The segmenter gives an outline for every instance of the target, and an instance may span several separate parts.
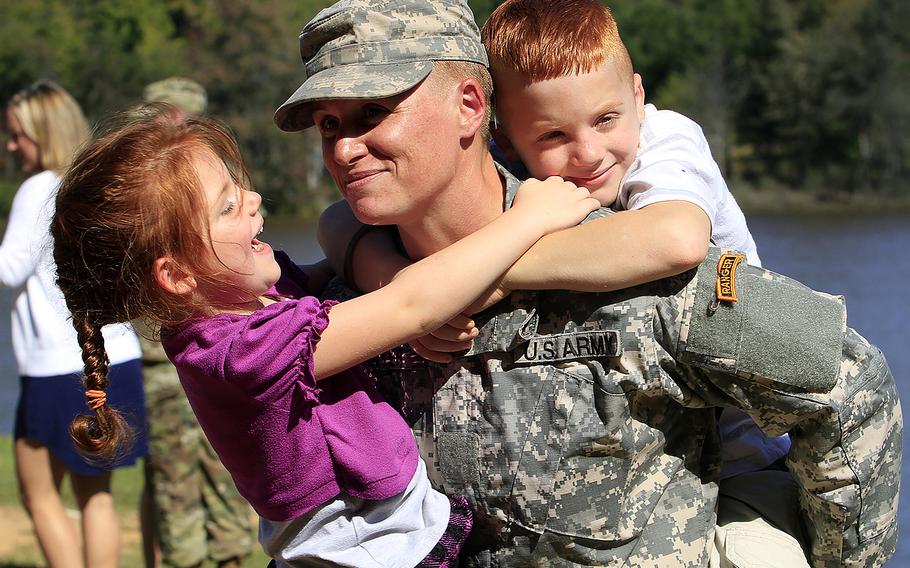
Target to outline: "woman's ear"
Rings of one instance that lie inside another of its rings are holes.
[[[197,284],[194,278],[183,270],[174,259],[167,257],[163,257],[156,260],[153,266],[153,276],[158,284],[163,289],[171,294],[180,295],[185,295],[191,293],[197,288]]]
[[[486,115],[486,108],[489,103],[486,99],[483,89],[476,79],[471,78],[463,80],[459,86],[460,101],[459,108],[462,126],[465,130],[465,135],[470,137],[477,133],[483,124],[483,121]]]

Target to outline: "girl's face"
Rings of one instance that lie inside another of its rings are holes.
[[[9,135],[6,145],[7,151],[14,155],[19,163],[21,170],[26,173],[33,173],[41,170],[40,159],[40,151],[36,143],[26,135],[22,128],[20,123],[11,110],[7,108],[6,113],[7,128]]]
[[[216,267],[223,267],[222,280],[231,287],[217,291],[218,298],[209,298],[221,305],[250,304],[251,309],[259,308],[258,297],[266,293],[279,278],[280,270],[270,246],[256,238],[263,228],[263,219],[259,211],[261,196],[256,192],[243,189],[233,179],[223,161],[207,148],[196,151],[193,161],[200,183],[205,195],[213,255],[212,264]]]

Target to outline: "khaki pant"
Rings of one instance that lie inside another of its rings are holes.
[[[709,568],[808,568],[808,562],[802,545],[805,541],[799,515],[797,485],[788,471],[765,470],[737,476],[721,481],[717,510],[717,523]]]

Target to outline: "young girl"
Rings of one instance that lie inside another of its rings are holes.
[[[60,188],[53,230],[59,279],[84,349],[87,398],[95,413],[74,421],[73,435],[88,454],[108,456],[122,444],[123,424],[103,399],[108,380],[101,325],[143,317],[162,324],[162,342],[175,365],[200,424],[241,491],[263,518],[260,534],[265,550],[282,565],[329,564],[349,566],[444,566],[453,561],[470,527],[470,513],[462,500],[449,500],[431,489],[413,437],[399,414],[383,401],[358,363],[436,328],[466,307],[543,234],[573,225],[599,206],[587,191],[557,180],[525,184],[514,207],[482,230],[409,268],[382,290],[339,304],[317,300],[318,270],[298,267],[257,237],[263,227],[259,195],[252,191],[234,141],[223,128],[208,120],[158,115],[138,119],[98,139],[80,155]]]

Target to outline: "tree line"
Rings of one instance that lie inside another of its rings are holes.
[[[630,0],[606,3],[613,9],[636,69],[643,77],[648,102],[686,114],[701,124],[728,179],[760,187],[773,184],[816,190],[907,194],[910,165],[910,55],[910,3],[903,0]],[[187,76],[207,87],[210,113],[227,123],[236,134],[257,187],[274,213],[303,214],[317,212],[337,194],[322,172],[319,137],[312,132],[287,135],[272,125],[271,114],[303,80],[297,40],[300,29],[329,0],[130,0],[16,0],[0,6],[0,97],[4,101],[37,78],[52,78],[71,91],[93,122],[140,102],[144,85],[171,75]],[[470,0],[479,24],[499,2]],[[19,177],[7,157],[2,175],[8,180]]]

